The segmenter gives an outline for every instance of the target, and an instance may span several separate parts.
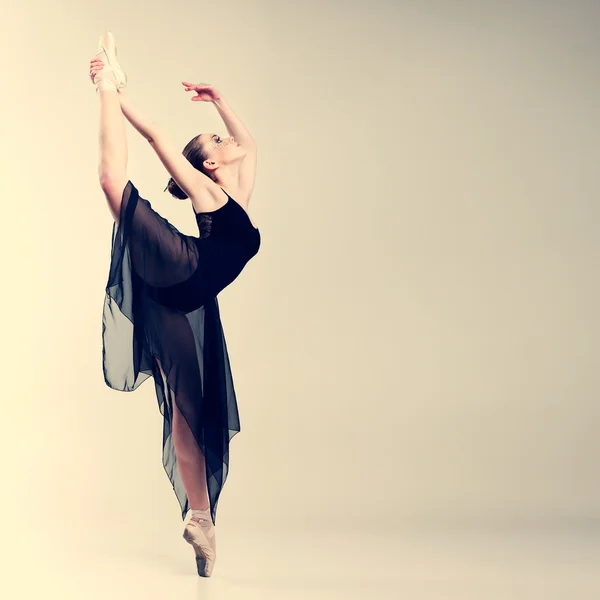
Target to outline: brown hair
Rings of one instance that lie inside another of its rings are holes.
[[[197,169],[212,179],[212,174],[204,169],[203,163],[208,157],[205,152],[199,135],[190,140],[183,150],[184,157]],[[171,177],[164,191],[168,190],[171,195],[178,199],[183,200],[189,198],[186,194]]]

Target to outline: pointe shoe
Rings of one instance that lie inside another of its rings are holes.
[[[94,79],[94,83],[98,83],[103,80],[108,80],[113,82],[118,90],[124,88],[127,84],[127,77],[125,72],[118,63],[116,44],[114,36],[110,31],[106,31],[100,36],[96,53],[96,57],[100,58],[104,62],[104,67],[96,75]]]
[[[209,577],[211,576],[216,558],[216,544],[214,528],[212,526],[207,530],[198,523],[195,518],[192,518],[185,527],[183,535],[184,539],[193,546],[196,556],[196,563],[198,575],[202,577]]]

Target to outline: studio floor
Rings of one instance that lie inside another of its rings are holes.
[[[10,598],[78,600],[184,599],[213,600],[352,600],[359,599],[388,600],[595,600],[600,598],[600,530],[596,524],[532,526],[495,527],[473,526],[404,527],[386,531],[369,530],[357,519],[346,531],[320,530],[312,522],[304,522],[304,530],[280,528],[266,531],[217,526],[218,556],[211,579],[197,577],[192,548],[182,539],[179,530],[166,535],[163,523],[134,521],[118,528],[101,521],[85,532],[81,527],[63,528],[62,535],[40,523],[38,538],[23,540],[11,552]]]

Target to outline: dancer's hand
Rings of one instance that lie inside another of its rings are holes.
[[[193,101],[198,101],[213,102],[221,99],[220,93],[210,84],[201,83],[195,84],[188,82],[181,82],[185,87],[185,91],[194,91],[198,94],[190,99]]]
[[[89,75],[92,80],[92,84],[94,82],[94,78],[97,73],[104,67],[103,61],[99,58],[95,58],[90,61],[90,68]]]

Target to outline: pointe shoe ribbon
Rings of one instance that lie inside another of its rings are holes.
[[[116,42],[114,36],[110,31],[106,31],[100,36],[97,49],[96,54],[104,63],[104,67],[98,72],[94,78],[94,83],[98,84],[101,81],[112,81],[115,85],[117,89],[123,89],[127,84],[127,77],[125,72],[120,65],[117,59],[117,55]]]

